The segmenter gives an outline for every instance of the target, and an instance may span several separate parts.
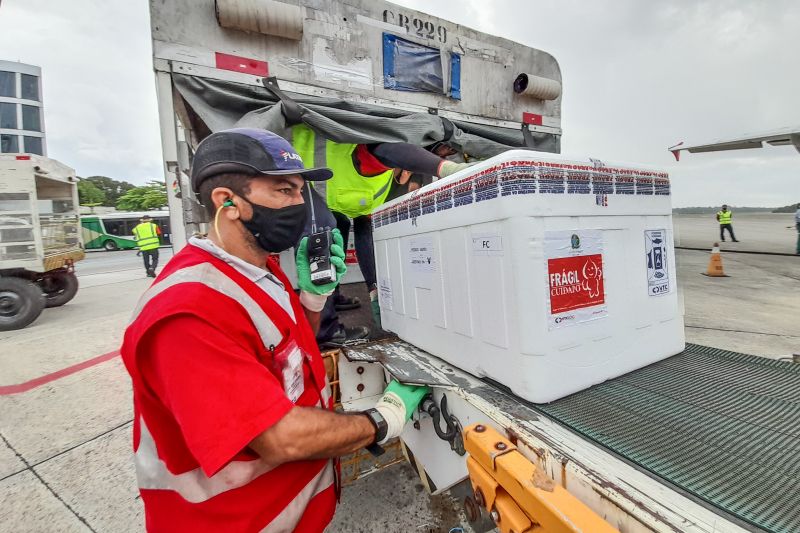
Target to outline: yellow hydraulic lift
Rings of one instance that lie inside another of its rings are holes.
[[[469,455],[467,464],[476,504],[487,511],[503,533],[610,533],[618,531],[565,489],[556,485],[550,477],[520,453],[515,445],[492,428],[486,425],[476,424],[464,429],[465,449]]]

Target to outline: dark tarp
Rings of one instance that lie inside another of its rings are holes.
[[[216,131],[238,126],[259,127],[289,138],[291,125],[303,122],[317,132],[336,142],[362,144],[385,142],[405,142],[425,146],[445,139],[456,148],[472,157],[484,159],[511,149],[525,148],[545,152],[560,153],[560,137],[552,134],[532,132],[445,119],[434,114],[416,113],[333,98],[304,95],[231,82],[174,73],[173,78],[177,90],[189,108],[189,120],[201,120],[204,125],[192,124],[195,131]]]

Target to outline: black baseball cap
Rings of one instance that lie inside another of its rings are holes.
[[[198,146],[193,158],[191,170],[191,181],[192,189],[197,192],[201,183],[212,176],[224,173],[241,173],[251,175],[299,175],[309,181],[322,181],[330,179],[334,173],[328,168],[305,168],[302,159],[287,140],[269,131],[255,128],[234,128],[214,133],[204,139]]]

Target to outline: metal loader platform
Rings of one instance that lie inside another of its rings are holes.
[[[401,340],[393,339],[349,348],[346,354],[349,361],[378,362],[400,381],[434,386],[456,393],[531,447],[558,481],[567,486],[567,463],[571,461],[594,492],[605,491],[603,498],[619,501],[629,497],[646,511],[636,519],[657,530],[701,531],[715,520],[680,508],[681,503],[662,494],[664,486],[741,528],[779,532],[800,531],[800,464],[795,460],[800,450],[800,365],[689,344],[682,353],[548,404],[529,404],[495,384],[478,379]],[[652,481],[635,481],[629,472],[610,481],[608,475],[619,468],[602,462],[593,445],[607,451],[630,468],[646,473]],[[543,447],[552,450],[552,463],[561,461],[560,468],[548,463]],[[579,484],[570,479],[570,490]]]

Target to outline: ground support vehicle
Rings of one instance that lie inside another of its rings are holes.
[[[600,531],[731,532],[755,529],[792,532],[799,529],[796,494],[797,465],[778,458],[796,456],[798,440],[787,428],[797,427],[798,367],[692,345],[684,353],[546,405],[529,404],[494,383],[476,378],[404,342],[397,340],[348,348],[330,370],[344,409],[372,407],[390,375],[404,382],[431,385],[434,393],[402,435],[405,454],[431,492],[463,489],[468,517],[488,516],[504,531]],[[292,122],[304,122],[335,141],[353,143],[409,141],[427,145],[446,138],[480,160],[514,147],[559,153],[561,132],[561,76],[557,61],[547,53],[383,1],[151,0],[151,24],[164,164],[175,246],[182,247],[188,234],[205,229],[206,218],[193,200],[188,178],[192,151],[210,132],[239,125],[265,127],[287,136]],[[415,71],[402,71],[409,64],[428,65]]]
[[[577,510],[571,502],[548,500],[556,486],[565,489],[619,531],[711,532],[766,531],[797,531],[800,526],[796,491],[791,490],[798,466],[785,452],[798,446],[797,439],[785,431],[798,426],[798,414],[785,403],[800,390],[800,365],[689,344],[683,353],[548,404],[529,404],[491,380],[479,379],[399,339],[390,339],[347,348],[338,365],[337,384],[345,410],[365,409],[381,395],[386,375],[405,382],[432,386],[433,394],[401,436],[406,456],[432,494],[450,488],[463,492],[466,515],[479,525],[481,516],[491,516],[502,531],[541,531],[510,526],[522,510],[528,521],[552,524],[542,531],[577,531],[550,516],[554,506],[569,517]],[[468,458],[483,453],[497,459],[513,447],[535,467],[533,476],[505,476],[498,472],[475,471]],[[474,442],[476,423],[498,431],[491,442]],[[498,494],[515,494],[513,505]],[[531,487],[535,490],[520,495],[519,487]],[[457,485],[466,478],[467,488]]]
[[[64,305],[74,297],[78,289],[78,281],[73,268],[75,262],[85,258],[80,233],[77,184],[74,170],[54,160],[34,155],[10,155],[0,155],[0,331],[25,327],[36,319],[44,308]]]

